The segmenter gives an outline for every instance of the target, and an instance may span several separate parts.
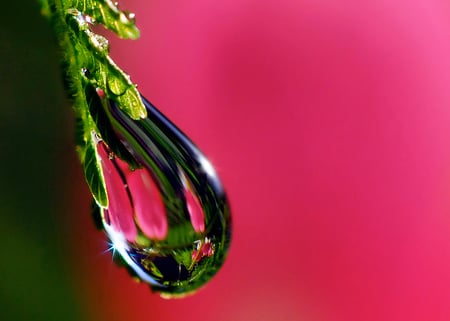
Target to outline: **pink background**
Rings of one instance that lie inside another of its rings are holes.
[[[120,66],[128,72],[143,94],[153,102],[195,141],[215,165],[227,188],[234,216],[234,237],[228,260],[217,276],[196,295],[182,300],[164,300],[141,284],[133,283],[125,270],[112,265],[103,234],[95,230],[88,214],[88,191],[79,179],[83,201],[73,205],[78,228],[74,234],[74,283],[91,320],[101,321],[180,320],[250,321],[285,320],[331,321],[450,320],[450,3],[446,0],[383,1],[317,0],[225,0],[169,0],[122,1],[120,6],[135,12],[142,35],[140,41],[111,40],[112,55]]]

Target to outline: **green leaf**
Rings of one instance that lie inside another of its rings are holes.
[[[140,34],[135,24],[134,14],[127,11],[119,10],[115,2],[108,0],[73,0],[69,1],[65,1],[65,8],[75,8],[84,14],[90,16],[93,20],[93,22],[103,24],[108,29],[116,33],[120,37],[126,39],[137,39]]]
[[[100,160],[98,159],[94,144],[96,144],[92,141],[86,147],[83,166],[85,177],[91,192],[98,205],[103,207],[107,207],[108,201],[104,179],[101,171],[100,164]]]
[[[139,119],[143,119],[147,117],[147,113],[145,108],[143,104],[139,93],[134,85],[127,88],[126,92],[122,95],[117,97],[117,101],[120,108],[132,118],[136,120]]]
[[[145,118],[147,114],[145,107],[135,86],[131,80],[128,74],[121,70],[108,55],[109,47],[107,39],[92,32],[84,18],[79,16],[69,15],[67,22],[72,34],[71,41],[76,49],[74,52],[79,71],[84,68],[89,71],[90,75],[88,78],[92,85],[102,89],[107,97],[114,100],[119,103],[120,108],[125,112],[133,119],[138,119]]]

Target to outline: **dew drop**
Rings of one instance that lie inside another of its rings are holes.
[[[149,115],[145,119],[133,120],[114,102],[104,97],[99,97],[104,101],[105,114],[115,137],[128,151],[140,166],[132,169],[109,148],[107,141],[99,140],[97,144],[97,152],[104,178],[108,197],[108,208],[100,208],[101,221],[115,251],[123,260],[133,275],[150,284],[151,288],[166,297],[182,296],[193,292],[206,283],[215,275],[223,263],[230,243],[231,231],[231,221],[230,212],[224,189],[216,173],[209,162],[188,137],[184,134],[146,99],[141,97]],[[102,128],[98,127],[102,136]]]
[[[125,82],[124,80],[117,77],[111,77],[107,79],[107,84],[108,88],[114,95],[119,96],[123,95],[126,91],[130,85]]]
[[[88,69],[84,67],[82,68],[81,69],[81,74],[85,77],[89,79],[91,77],[91,73],[90,73],[89,69]]]
[[[88,15],[84,15],[85,20],[87,23],[92,25],[96,23],[96,20],[92,17]]]
[[[119,17],[120,21],[124,24],[135,24],[135,14],[131,12],[125,11],[124,11],[120,13]]]
[[[108,54],[109,50],[109,43],[107,39],[103,36],[93,33],[90,32],[90,38],[92,43],[98,50],[104,54]]]

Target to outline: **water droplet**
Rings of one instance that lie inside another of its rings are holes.
[[[130,86],[131,85],[127,83],[125,79],[120,78],[119,75],[115,75],[113,74],[108,78],[107,79],[107,84],[108,88],[114,95],[119,96],[123,95]]]
[[[87,68],[83,67],[82,69],[81,67],[81,74],[85,77],[89,79],[91,77],[91,73],[90,72]]]
[[[109,44],[108,40],[104,37],[100,35],[90,32],[87,33],[89,34],[92,43],[100,52],[104,54],[108,54],[109,50]]]
[[[108,207],[100,209],[101,221],[115,251],[119,254],[133,275],[150,284],[152,289],[160,292],[165,296],[178,296],[193,292],[208,281],[218,270],[223,263],[230,243],[231,225],[229,207],[223,187],[215,171],[209,162],[193,143],[172,123],[155,108],[149,101],[142,97],[148,116],[139,120],[133,120],[113,102],[101,97],[105,103],[105,113],[115,136],[141,167],[132,169],[112,151],[106,142],[101,140],[97,141],[97,153],[100,160],[108,197]]]
[[[84,15],[85,20],[87,23],[92,25],[96,23],[96,20],[92,17],[88,15]]]
[[[135,14],[131,12],[127,11],[122,11],[119,16],[120,21],[125,24],[135,24]]]

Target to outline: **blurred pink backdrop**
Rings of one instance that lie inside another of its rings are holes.
[[[210,283],[195,295],[181,300],[163,300],[144,285],[132,281],[125,270],[112,264],[104,235],[94,229],[89,216],[87,190],[80,178],[80,193],[84,200],[74,205],[76,227],[73,233],[74,273],[79,295],[91,319],[97,321],[184,320],[247,321],[251,320],[342,321],[450,320],[450,3],[446,0],[379,0],[375,1],[297,0],[259,1],[121,0],[120,7],[135,12],[142,35],[139,41],[111,40],[111,52],[117,63],[128,72],[143,94],[153,102],[195,141],[215,165],[227,188],[233,212],[234,228],[232,247],[224,267]]]

